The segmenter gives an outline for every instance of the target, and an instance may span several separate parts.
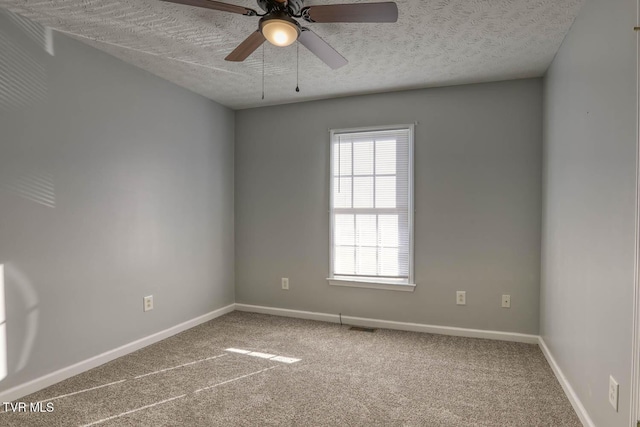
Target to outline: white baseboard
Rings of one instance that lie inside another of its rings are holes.
[[[335,323],[340,323],[339,315],[305,311],[269,307],[235,303],[235,309],[239,311],[267,314],[285,317],[290,317],[310,320],[314,320]]]
[[[578,416],[580,420],[585,427],[595,427],[594,423],[591,419],[582,403],[560,368],[550,351],[542,337],[539,337],[539,346],[548,362],[571,404]]]
[[[234,303],[224,307],[169,328],[111,350],[64,368],[17,386],[5,391],[0,392],[0,402],[8,402],[13,401],[81,373],[152,344],[211,320],[234,311]]]
[[[380,328],[447,335],[498,340],[527,343],[532,344],[538,344],[538,336],[526,334],[507,332],[484,330],[411,323],[391,321],[357,317],[342,315],[342,322],[350,325],[357,326]],[[339,315],[260,306],[243,304],[236,303],[236,310],[281,316],[323,321],[335,323],[339,323],[340,319]]]

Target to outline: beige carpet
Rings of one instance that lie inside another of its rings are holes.
[[[581,426],[579,421],[539,348],[535,345],[376,329],[374,333],[350,331],[348,326],[246,313],[234,312],[21,399],[25,402],[42,401],[53,405],[53,413],[0,413],[0,426],[12,426],[327,426]],[[229,348],[301,359],[293,364],[225,350]]]

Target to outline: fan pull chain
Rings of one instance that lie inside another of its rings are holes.
[[[296,41],[296,87],[295,91],[298,92],[300,92],[299,85],[299,43],[300,42]]]
[[[264,100],[265,96],[264,84],[265,82],[265,47],[263,43],[262,48],[262,100]]]

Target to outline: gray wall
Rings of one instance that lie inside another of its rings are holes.
[[[542,85],[539,79],[372,95],[239,111],[236,115],[235,179],[236,183],[236,302],[268,306],[419,323],[538,334],[540,238]],[[407,123],[417,122],[415,145],[415,275],[417,287],[414,293],[334,287],[327,284],[329,257],[328,129]],[[467,290],[467,306],[455,306],[455,290]],[[512,309],[501,309],[501,294],[512,294]],[[290,291],[281,290],[280,277],[290,278]]]
[[[633,31],[636,13],[636,0],[587,0],[546,76],[544,91],[544,191],[541,296],[541,335],[597,426],[629,426],[634,263],[636,152],[636,36]],[[608,375],[613,375],[620,384],[620,410],[617,414],[608,402]]]
[[[28,33],[6,15],[0,14],[0,171],[0,263],[5,265],[9,376],[0,383],[1,391],[234,302],[233,167],[234,112],[54,32],[55,57],[44,51],[37,31]],[[153,293],[156,308],[147,314],[142,312],[142,297]]]

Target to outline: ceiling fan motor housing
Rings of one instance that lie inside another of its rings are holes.
[[[278,11],[288,12],[291,15],[300,15],[303,6],[304,0],[292,0],[284,1],[280,2],[276,0],[257,0],[257,3],[260,8],[267,13]]]
[[[262,28],[264,24],[271,20],[278,19],[276,20],[281,20],[289,22],[294,25],[300,29],[300,24],[294,19],[287,14],[282,12],[274,12],[267,14],[260,19],[259,23],[259,27]]]

